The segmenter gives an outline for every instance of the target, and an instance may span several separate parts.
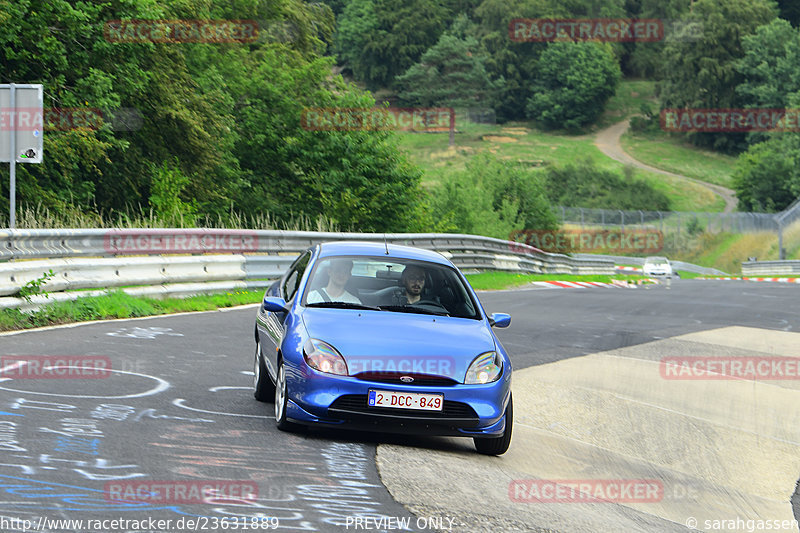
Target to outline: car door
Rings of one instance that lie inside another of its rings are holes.
[[[276,377],[277,361],[277,348],[281,345],[285,329],[286,312],[266,312],[262,306],[259,311],[259,336],[263,347],[262,351],[264,355],[266,364],[271,377],[274,381]],[[307,268],[312,254],[311,249],[302,254],[291,266],[279,283],[279,295],[287,302],[287,306],[293,302],[297,295],[300,283]]]

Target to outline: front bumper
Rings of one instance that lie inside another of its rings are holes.
[[[455,436],[501,436],[505,429],[505,408],[510,398],[510,372],[506,372],[497,382],[484,385],[468,385],[458,384],[442,387],[400,385],[378,381],[365,381],[353,377],[337,376],[320,373],[305,367],[306,375],[288,379],[289,401],[287,408],[287,418],[296,423],[325,425],[332,427],[381,432]],[[404,392],[435,393],[444,395],[443,411],[426,411],[367,406],[367,397],[370,389]]]

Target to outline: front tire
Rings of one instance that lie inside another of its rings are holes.
[[[288,403],[288,389],[285,372],[285,366],[282,360],[280,360],[275,387],[275,418],[278,429],[285,431],[296,431],[299,427],[298,425],[288,421],[286,416]]]
[[[254,369],[253,392],[255,399],[262,402],[267,402],[273,400],[275,396],[275,386],[272,382],[263,359],[261,352],[260,341],[257,339],[254,360]]]
[[[513,426],[513,398],[510,398],[505,414],[505,429],[502,436],[493,438],[477,437],[473,438],[475,447],[478,453],[486,455],[491,455],[495,456],[504,454],[508,449],[510,444]]]

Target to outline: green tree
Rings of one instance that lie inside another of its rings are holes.
[[[735,90],[746,107],[783,108],[796,109],[800,101],[800,75],[796,69],[800,56],[800,30],[793,28],[786,20],[776,19],[769,24],[759,27],[754,34],[743,38],[744,56],[736,65],[744,80]],[[733,177],[733,181],[739,202],[739,209],[745,211],[779,211],[785,208],[800,195],[800,135],[795,131],[784,132],[778,130],[767,133],[752,133],[748,135],[749,148],[739,156]]]
[[[498,120],[503,121],[524,119],[526,101],[530,95],[530,85],[534,77],[534,70],[539,56],[546,46],[542,43],[516,42],[509,39],[509,23],[514,18],[537,18],[552,15],[548,0],[484,0],[475,10],[475,20],[478,25],[476,35],[481,45],[488,53],[486,68],[491,79],[505,79],[504,86],[500,92],[499,101],[495,110]]]
[[[253,213],[268,211],[274,216],[308,215],[313,218],[330,210],[332,218],[354,228],[392,231],[418,227],[419,221],[427,221],[423,195],[418,187],[419,170],[409,164],[388,132],[310,132],[299,127],[304,107],[340,106],[367,107],[374,105],[373,98],[329,75],[333,60],[319,57],[329,44],[333,29],[333,13],[327,5],[294,0],[267,3],[260,0],[198,0],[79,2],[68,0],[0,0],[0,63],[3,81],[43,83],[47,107],[115,110],[134,107],[142,116],[141,128],[130,131],[114,130],[108,123],[90,130],[49,131],[45,136],[45,157],[43,165],[20,165],[18,174],[20,204],[34,203],[62,211],[114,211],[152,207],[161,217],[181,212],[185,217],[221,214],[232,208]],[[111,42],[103,35],[104,21],[124,19],[255,19],[264,30],[257,41],[246,43],[203,43]]]
[[[481,49],[477,40],[467,34],[467,30],[461,29],[461,36],[448,33],[443,34],[438,43],[425,52],[419,62],[411,67],[396,80],[401,102],[408,105],[434,106],[445,105],[452,107],[494,107],[499,91],[502,87],[503,80],[491,81],[485,68],[486,52]],[[468,20],[464,18],[460,20],[460,26],[466,26]]]
[[[800,174],[797,169],[800,164],[800,145],[797,134],[790,136],[778,137],[750,146],[748,150],[739,156],[733,176],[733,184],[738,200],[738,207],[740,211],[775,212],[783,210],[800,195]]]
[[[350,68],[355,78],[359,80],[366,80],[370,68],[369,58],[365,53],[365,47],[371,33],[377,29],[377,20],[374,0],[350,0],[344,8],[342,13],[337,22],[334,49],[340,63]]]
[[[351,2],[347,0],[320,0],[325,4],[329,6],[334,14],[338,17],[343,11],[347,6]]]
[[[590,42],[552,42],[547,48],[540,58],[535,70],[531,96],[527,104],[528,115],[550,129],[576,130],[585,125],[591,123],[601,114],[608,99],[614,94],[621,75],[620,68],[609,46]]]
[[[629,55],[623,62],[624,68],[633,75],[650,78],[659,78],[663,77],[662,64],[662,58],[666,44],[663,40],[658,42],[645,42],[625,43],[625,48]],[[665,32],[673,30],[672,22],[679,20],[689,13],[693,0],[642,0],[628,16],[645,19],[659,19],[665,24]],[[667,35],[667,39],[671,39],[673,35]],[[675,25],[677,29],[681,25]],[[696,26],[701,30],[702,26]]]
[[[791,94],[800,90],[800,71],[796,68],[800,62],[800,30],[794,28],[784,19],[776,19],[771,22],[756,29],[755,33],[742,39],[743,57],[736,62],[736,69],[744,79],[736,88],[736,92],[747,107],[757,107],[786,108]]]
[[[694,3],[690,12],[680,20],[684,23],[699,23],[703,29],[700,39],[695,41],[674,41],[667,44],[663,55],[664,77],[660,92],[663,108],[698,108],[711,109],[740,107],[741,103],[736,94],[736,88],[744,79],[737,69],[738,62],[744,55],[743,38],[754,33],[757,27],[770,22],[778,14],[774,0],[699,0]],[[691,133],[688,138],[695,144],[726,151],[735,151],[743,149],[745,135],[736,133]]]
[[[800,30],[794,28],[784,19],[774,19],[771,23],[757,28],[755,34],[743,38],[744,55],[736,64],[737,70],[745,80],[736,87],[736,92],[743,106],[755,108],[787,108],[791,99],[800,92],[800,72],[796,69],[800,61]],[[747,136],[747,143],[751,145],[766,140],[769,134],[761,132],[749,132]]]
[[[163,16],[164,11],[153,5],[126,4],[113,11],[107,6],[85,3],[74,6],[65,0],[42,2],[0,0],[0,83],[41,83],[44,87],[44,109],[59,109],[61,117],[74,117],[80,112],[97,117],[96,109],[116,109],[125,102],[125,93],[142,87],[147,76],[140,65],[153,53],[148,47],[126,50],[122,53],[103,38],[101,21],[121,17],[142,18]],[[71,129],[61,126],[55,130],[47,128],[44,138],[44,157],[42,165],[19,165],[18,171],[18,205],[35,203],[62,213],[93,208],[97,204],[104,205],[102,189],[106,176],[104,170],[113,152],[126,149],[124,140],[117,138],[107,125],[97,129]],[[2,180],[5,191],[1,200],[7,208],[7,180]],[[124,182],[125,174],[114,178]],[[102,122],[96,119],[93,124],[97,126]]]
[[[427,49],[434,44],[455,16],[446,5],[425,0],[354,0],[344,10],[338,24],[338,42],[336,48],[340,58],[351,67],[356,78],[366,82],[369,88],[385,87],[390,84],[397,75],[405,71],[418,60]]]
[[[547,47],[547,43],[531,42],[518,42],[511,39],[509,33],[509,24],[513,19],[522,18],[621,17],[625,16],[624,0],[578,0],[565,2],[560,0],[485,0],[475,9],[473,18],[479,26],[474,34],[488,54],[486,69],[491,79],[504,79],[505,83],[500,95],[500,101],[496,109],[498,121],[521,120],[526,118],[526,106],[531,93],[531,85],[537,81],[536,67],[540,56]],[[617,45],[612,46],[615,54],[621,53],[622,48]]]
[[[777,0],[780,12],[780,17],[790,22],[795,27],[800,26],[800,5],[794,0]]]
[[[194,227],[196,218],[196,206],[189,202],[184,201],[181,196],[185,187],[189,182],[189,178],[181,173],[175,160],[165,162],[159,167],[152,165],[152,183],[149,203],[157,218],[168,226],[175,227]]]
[[[341,77],[330,78],[331,58],[319,58],[309,63],[297,54],[288,54],[276,48],[266,48],[248,58],[240,81],[236,122],[241,132],[234,151],[240,166],[243,185],[237,197],[237,203],[247,212],[270,212],[279,217],[324,213],[342,226],[361,231],[401,231],[414,227],[417,206],[422,195],[419,186],[420,171],[411,165],[397,147],[394,133],[384,131],[311,131],[302,127],[301,119],[305,108],[371,108],[376,104],[372,97],[343,82]]]

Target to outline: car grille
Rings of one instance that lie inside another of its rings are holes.
[[[379,407],[368,407],[367,395],[343,395],[337,399],[330,405],[329,410],[337,410],[366,415],[385,414],[396,416],[401,416],[403,412],[412,413],[415,418],[423,418],[440,419],[444,418],[461,419],[477,419],[478,417],[475,411],[466,403],[445,400],[442,411],[407,410]]]
[[[437,387],[448,386],[453,386],[459,383],[455,380],[447,377],[423,374],[414,374],[399,372],[364,372],[354,375],[357,379],[368,381],[387,383],[395,385],[408,386],[433,386]],[[403,382],[400,377],[406,377],[409,376],[413,378],[413,382]]]

